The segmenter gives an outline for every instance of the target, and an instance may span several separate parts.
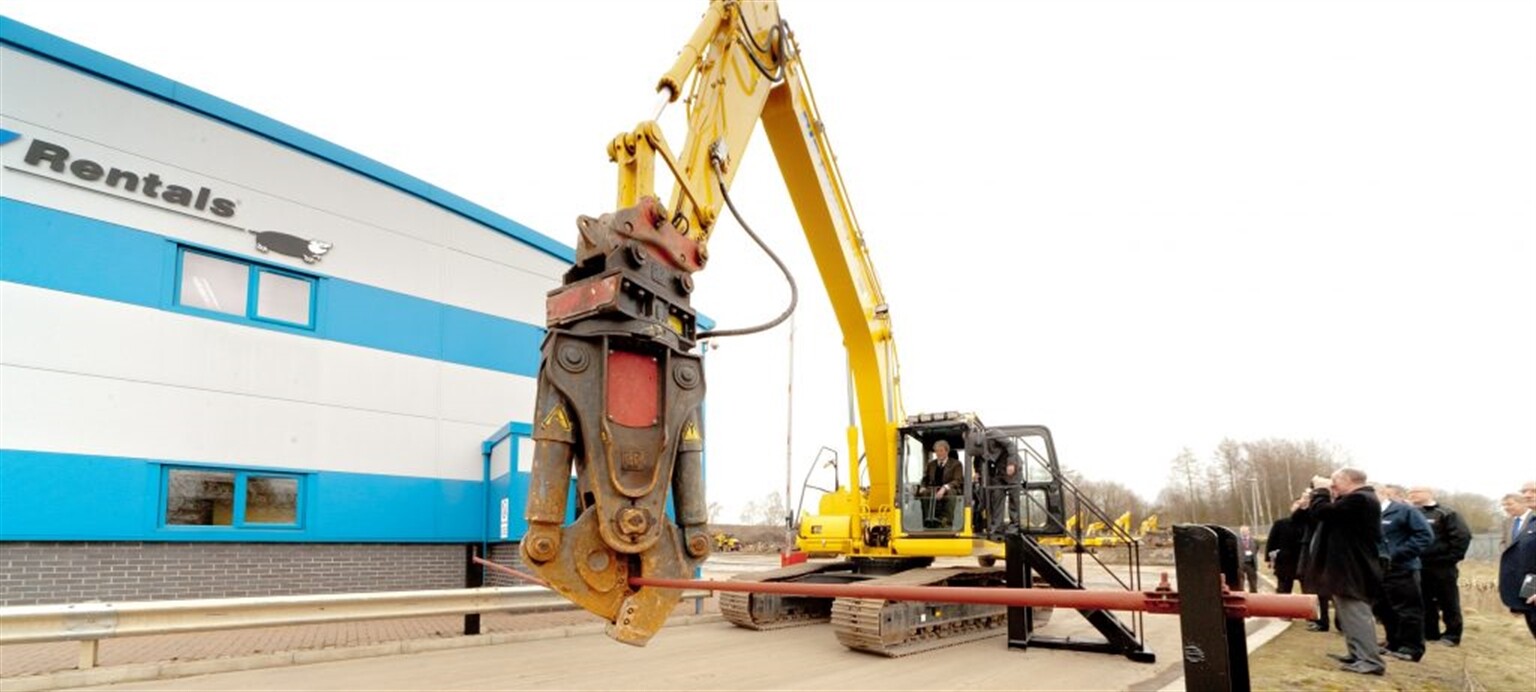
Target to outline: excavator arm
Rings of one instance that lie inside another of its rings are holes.
[[[887,306],[842,183],[792,34],[772,1],[711,0],[701,22],[657,87],[664,105],[682,98],[687,109],[688,133],[680,154],[674,154],[653,118],[612,139],[607,152],[619,168],[617,211],[596,218],[579,217],[576,262],[547,300],[547,335],[543,346],[534,425],[535,450],[526,512],[529,528],[522,545],[523,560],[558,592],[609,621],[610,637],[641,646],[661,627],[680,595],[676,590],[630,587],[629,577],[688,578],[710,551],[702,473],[704,374],[695,346],[701,338],[690,302],[693,276],[708,260],[708,245],[753,129],[762,121],[828,293],[847,348],[858,418],[849,425],[850,458],[857,458],[861,435],[869,473],[868,506],[877,512],[894,504],[895,429],[903,419],[896,354]],[[676,182],[670,202],[663,206],[654,193],[657,159]],[[575,470],[575,522],[565,526],[572,496],[569,477]],[[849,463],[850,487],[859,487],[859,466]]]

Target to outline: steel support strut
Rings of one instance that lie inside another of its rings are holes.
[[[1136,662],[1153,663],[1156,658],[1135,633],[1110,611],[1117,609],[1095,608],[1078,608],[1079,613],[1103,636],[1102,640],[1039,636],[1033,632],[1032,612],[1030,608],[1010,607],[1008,611],[1008,644],[1010,648],[1026,649],[1030,646],[1122,655]],[[1005,536],[1007,585],[1012,589],[1032,587],[1031,573],[1038,572],[1052,590],[1063,592],[1082,591],[1082,585],[1030,537],[1014,532]],[[1134,592],[1118,592],[1140,597]]]

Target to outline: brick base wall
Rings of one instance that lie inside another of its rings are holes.
[[[126,601],[460,588],[465,585],[466,546],[452,544],[143,543],[132,542],[0,542],[0,606],[105,601]],[[516,545],[493,546],[492,556],[516,555]]]
[[[520,543],[505,543],[503,544],[491,544],[490,549],[490,561],[509,567],[527,574],[532,574],[532,570],[528,569],[522,560],[520,550]],[[485,586],[514,586],[527,584],[527,582],[494,570],[486,570]]]

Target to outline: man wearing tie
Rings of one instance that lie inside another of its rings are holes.
[[[1519,493],[1510,493],[1503,496],[1501,500],[1501,507],[1506,515],[1502,523],[1498,552],[1502,553],[1504,549],[1508,547],[1514,534],[1515,520],[1525,514],[1527,510],[1523,496]]]
[[[1243,525],[1239,527],[1238,546],[1240,554],[1240,564],[1242,576],[1248,592],[1257,594],[1257,555],[1258,547],[1249,526]]]
[[[1502,550],[1500,558],[1499,589],[1501,600],[1512,612],[1523,615],[1531,634],[1536,638],[1536,592],[1522,598],[1520,594],[1523,585],[1532,579],[1536,579],[1536,480],[1523,484],[1521,494],[1526,504],[1526,511],[1513,518],[1508,545]]]

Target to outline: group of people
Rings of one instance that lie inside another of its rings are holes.
[[[1320,617],[1307,625],[1311,631],[1330,631],[1330,603],[1337,616],[1331,619],[1346,638],[1347,654],[1329,654],[1347,671],[1376,676],[1385,673],[1384,657],[1417,662],[1425,655],[1428,641],[1459,647],[1464,632],[1458,583],[1459,567],[1472,541],[1467,522],[1455,511],[1438,503],[1431,488],[1382,485],[1379,491],[1368,484],[1365,472],[1347,467],[1327,477],[1313,477],[1311,488],[1294,502],[1291,516],[1275,522],[1264,548],[1266,562],[1274,569],[1278,593],[1290,593],[1299,579],[1303,592],[1318,595]],[[1522,615],[1534,637],[1536,634],[1536,527],[1536,481],[1502,499],[1507,518],[1500,550],[1500,596],[1506,607]],[[1257,547],[1246,526],[1238,530],[1242,569],[1249,591],[1257,591]],[[1386,641],[1376,640],[1375,621],[1382,623]]]

